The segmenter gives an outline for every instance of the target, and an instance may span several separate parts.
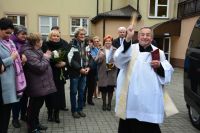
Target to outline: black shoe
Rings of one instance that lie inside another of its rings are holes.
[[[80,116],[77,112],[73,112],[75,113],[72,113],[73,118],[80,118]]]
[[[106,104],[103,104],[102,106],[102,110],[105,111],[106,111]]]
[[[53,121],[53,116],[52,112],[49,112],[48,110],[48,120],[49,122],[53,122],[54,120]]]
[[[21,118],[20,119],[25,122],[27,121],[27,116],[25,115],[21,115]]]
[[[88,102],[88,104],[94,106],[95,105],[94,102],[90,101],[92,102]]]
[[[107,110],[110,111],[111,111],[111,105],[109,103],[107,106]]]
[[[51,114],[51,117],[49,114],[48,119],[48,121],[51,122],[53,122],[53,118]]]
[[[18,128],[22,127],[21,126],[21,124],[20,124],[18,119],[14,120],[12,120],[12,123],[13,127]]]
[[[56,123],[60,123],[59,115],[59,111],[54,111],[54,119]]]
[[[47,108],[48,112],[48,120],[49,122],[53,122],[54,121],[53,118],[53,109],[49,108]]]
[[[68,111],[70,109],[66,108],[61,108],[60,110],[64,111]]]
[[[43,125],[39,124],[37,128],[39,130],[47,130],[49,128]]]
[[[79,117],[86,117],[86,114],[81,111],[77,113],[81,116]]]

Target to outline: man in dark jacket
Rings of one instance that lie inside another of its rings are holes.
[[[83,113],[83,99],[84,91],[86,83],[86,76],[88,73],[89,72],[91,64],[86,54],[85,43],[85,37],[86,31],[84,28],[80,27],[75,30],[75,37],[70,43],[71,48],[68,54],[68,60],[69,64],[68,69],[70,81],[70,96],[71,108],[72,116],[75,118],[86,117],[85,113]],[[78,103],[76,97],[78,91]]]
[[[124,27],[119,27],[118,30],[118,36],[119,34],[118,38],[114,39],[112,45],[117,48],[118,48],[122,45],[120,44],[123,44],[123,42],[126,36],[126,28]]]

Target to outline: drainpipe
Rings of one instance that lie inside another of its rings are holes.
[[[137,0],[137,10],[139,13],[139,0]]]
[[[105,36],[105,19],[103,19],[103,39]]]
[[[110,10],[112,10],[113,6],[113,0],[111,0],[111,5]]]
[[[97,12],[96,12],[98,16],[99,12],[99,0],[97,0]]]

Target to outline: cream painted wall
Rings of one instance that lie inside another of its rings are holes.
[[[109,18],[109,22],[107,19],[106,24],[105,31],[105,35],[110,35],[114,38],[117,38],[118,36],[118,27],[124,26],[125,27],[129,27],[127,26],[131,23],[130,22],[129,20],[120,20],[116,21],[116,19],[110,20]]]
[[[115,10],[113,9],[117,9],[127,6],[129,3],[129,1],[137,1],[135,0],[113,0],[113,4],[112,9]],[[99,0],[100,4],[100,9],[102,9],[100,12],[100,13],[110,11],[111,7],[111,0]]]
[[[114,20],[112,20],[108,19],[110,20],[105,20],[105,35],[110,35],[114,38],[117,38],[118,36],[118,27],[124,26],[126,27],[128,26],[130,22],[127,20],[121,20],[121,21],[119,20],[117,21],[113,19]],[[102,42],[103,38],[103,21],[101,21],[96,24],[94,33],[91,35],[94,36],[96,35],[99,36]]]
[[[117,9],[127,6],[129,3],[129,1],[137,1],[135,0],[113,0],[113,10],[116,9]]]
[[[95,34],[94,32],[93,36],[99,36],[102,43],[103,41],[102,42],[103,34],[103,21],[100,21],[96,24],[95,29]]]
[[[66,0],[59,0],[55,1],[45,0],[36,0],[32,1],[24,0],[0,0],[0,17],[4,16],[6,14],[23,14],[27,16],[27,25],[29,32],[38,32],[39,30],[38,16],[41,15],[58,16],[59,18],[59,24],[63,38],[69,41],[71,39],[70,32],[70,18],[71,16],[76,17],[89,17],[89,19],[91,19],[96,16],[97,10],[96,8],[97,4],[97,0],[74,0],[70,1]],[[140,0],[140,7],[139,7],[142,18],[141,22],[136,26],[136,30],[143,26],[151,26],[158,23],[169,20],[167,19],[148,19],[148,4],[149,0]],[[126,6],[130,3],[136,10],[137,4],[137,0],[113,0],[113,9],[117,9]],[[129,22],[124,23],[125,19],[124,21],[118,20],[117,21],[111,20],[111,22],[107,21],[109,25],[114,28],[106,28],[106,30],[110,30],[107,32],[117,33],[117,27],[124,25],[129,24]],[[102,21],[101,24],[93,25],[91,23],[89,27],[90,35],[98,34],[103,37],[103,32],[101,34],[100,31],[104,31],[103,30]],[[111,10],[110,9],[110,1],[112,0],[99,0],[99,13],[107,11]],[[174,2],[178,0],[172,0],[174,1],[169,1],[173,4],[171,5],[170,6],[170,11],[173,12],[173,8],[175,8]],[[102,30],[97,30],[101,27]]]
[[[59,18],[59,24],[63,38],[69,40],[70,38],[70,29],[69,31],[70,25],[70,18],[71,16],[76,17],[89,17],[89,19],[93,18],[96,14],[96,0],[73,0],[69,2],[68,0],[58,0],[54,1],[44,0],[36,0],[32,1],[24,0],[1,0],[0,3],[1,8],[0,9],[0,17],[4,16],[6,14],[25,14],[27,17],[27,25],[29,32],[37,32],[39,31],[38,16],[41,15],[58,16]]]
[[[180,37],[176,37],[172,38],[171,52],[171,56],[172,58],[183,59],[185,58],[185,54],[188,44],[190,38],[194,25],[199,17],[200,16],[195,17],[186,19],[183,19],[181,25],[181,33]]]
[[[158,23],[164,22],[170,20],[170,19],[175,17],[177,15],[174,15],[178,12],[176,11],[177,5],[177,0],[169,0],[170,3],[169,8],[169,18],[167,19],[162,19],[152,18],[148,18],[149,1],[150,0],[140,0],[139,3],[139,10],[142,16],[141,25],[142,26],[152,26]]]

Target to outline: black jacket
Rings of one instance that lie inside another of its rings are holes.
[[[62,40],[58,41],[60,42],[56,42],[48,41],[43,43],[42,49],[44,53],[48,50],[52,51],[57,50],[58,50],[62,49],[67,51],[69,46],[69,45],[66,41]],[[67,77],[64,75],[65,77],[65,79],[64,79],[61,77],[61,73],[63,74],[65,74],[66,73],[65,68],[66,67],[61,68],[57,68],[56,65],[57,62],[55,62],[52,60],[50,60],[50,64],[52,68],[54,80],[57,88],[58,89],[59,84],[65,84],[66,81],[65,80]],[[67,63],[68,62],[67,59],[67,53],[65,59],[66,60],[62,60]]]
[[[68,69],[69,77],[74,78],[81,76],[80,72],[81,68],[90,67],[91,69],[92,65],[92,61],[93,62],[92,58],[88,57],[86,53],[86,44],[85,42],[81,42],[76,39],[71,39],[73,40],[69,43],[70,49],[70,50],[68,54],[68,60],[69,64]]]
[[[121,46],[120,43],[120,38],[119,37],[115,39],[114,39],[112,43],[112,44],[115,48],[119,48]]]

